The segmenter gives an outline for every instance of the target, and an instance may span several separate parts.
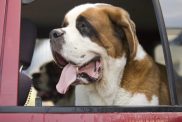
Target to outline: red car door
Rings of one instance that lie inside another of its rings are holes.
[[[0,0],[0,48],[1,46],[0,55],[0,102],[0,106],[15,105],[17,104],[17,96],[18,78],[18,72],[19,68],[18,64],[19,60],[19,45],[20,25],[20,19],[21,1],[19,0]]]

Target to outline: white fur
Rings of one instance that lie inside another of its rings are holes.
[[[90,8],[94,8],[98,6],[99,5],[109,5],[110,7],[110,4],[103,3],[99,3],[93,4],[88,3],[86,4],[80,5],[75,7],[68,12],[65,17],[70,20],[68,21],[72,23],[70,24],[75,24],[76,21],[75,21],[78,16],[83,12]]]
[[[141,93],[137,93],[133,95],[133,96],[129,101],[128,105],[131,106],[137,106],[135,105],[142,106],[150,106],[148,105],[154,106],[159,104],[159,102],[158,97],[154,95],[153,94],[152,99],[150,102],[145,95],[146,94]]]
[[[68,19],[69,24],[71,24],[75,25],[76,19],[81,13],[90,8],[92,8],[96,6],[95,4],[82,4],[84,5],[77,6],[72,9],[67,13],[65,17]]]
[[[138,93],[132,94],[124,89],[122,88],[118,89],[118,90],[115,101],[114,100],[114,105],[121,105],[136,106],[145,106],[154,105],[158,105],[159,103],[158,97],[154,95],[153,94],[152,98],[150,102],[145,95],[146,94],[140,93]]]
[[[76,105],[81,105],[85,106],[92,105],[98,105],[102,106],[107,105],[126,106],[152,106],[159,105],[159,100],[157,96],[155,95],[153,95],[151,101],[148,100],[144,93],[138,93],[132,94],[128,91],[122,88],[116,88],[116,90],[113,94],[113,95],[108,96],[111,98],[109,100],[107,97],[103,97],[98,94],[97,91],[94,92],[95,89],[90,90],[89,87],[82,85],[80,85],[76,87]],[[109,88],[108,91],[110,90]]]
[[[137,52],[135,57],[134,60],[138,60],[139,61],[143,59],[144,59],[144,58],[146,55],[146,53],[143,48],[139,43],[137,47]]]

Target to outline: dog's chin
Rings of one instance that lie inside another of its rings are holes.
[[[91,59],[78,66],[74,61],[70,62],[68,62],[66,58],[65,58],[59,53],[53,51],[53,56],[57,64],[63,69],[60,79],[60,83],[59,88],[57,86],[57,89],[59,89],[63,86],[65,86],[67,92],[68,87],[71,85],[85,84],[85,85],[93,83],[98,82],[101,80],[103,72],[103,63],[101,57],[101,56],[96,55]],[[64,88],[64,92],[65,94],[65,90]]]
[[[92,77],[85,73],[79,74],[77,77],[76,81],[71,84],[72,85],[77,85],[81,84],[86,85],[92,84],[100,81],[102,77],[102,73],[101,71],[98,78],[96,78]]]

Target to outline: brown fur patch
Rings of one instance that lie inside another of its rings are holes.
[[[94,27],[97,31],[98,33],[99,31],[100,38],[99,40],[93,39],[95,42],[102,46],[106,48],[108,53],[111,57],[120,57],[124,54],[122,53],[130,53],[128,54],[130,58],[134,58],[136,54],[138,40],[136,36],[135,24],[134,23],[130,18],[128,13],[125,10],[118,7],[116,7],[108,5],[100,5],[96,8],[91,8],[82,13],[81,15],[85,17]],[[126,40],[122,40],[117,38],[114,31],[112,23],[113,21],[119,27],[123,30],[126,37]],[[124,46],[127,44],[129,46]]]
[[[144,93],[149,101],[153,100],[152,99],[152,96],[155,95],[159,97],[159,104],[170,104],[169,97],[167,81],[166,76],[165,68],[159,68],[157,64],[154,63],[151,57],[147,56],[142,60],[140,61],[132,61],[128,62],[125,68],[122,81],[121,83],[121,87],[122,87],[133,94],[136,93]]]
[[[121,8],[107,5],[101,5],[101,6],[103,10],[107,15],[110,19],[110,20],[114,21],[117,25],[122,27],[124,31],[126,36],[126,40],[128,44],[129,51],[129,55],[130,59],[133,59],[135,57],[138,43],[138,40],[136,34],[135,25],[133,21],[131,20],[129,15],[128,12]]]
[[[115,33],[112,27],[112,24],[110,20],[106,14],[104,13],[102,9],[96,8],[91,8],[80,14],[83,16],[89,21],[99,34],[99,40],[97,39],[91,39],[95,42],[105,48],[110,56],[115,58],[120,57],[123,55],[124,51],[123,46],[121,40],[120,40],[116,37],[114,33]]]

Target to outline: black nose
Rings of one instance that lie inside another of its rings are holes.
[[[50,38],[58,38],[64,35],[65,31],[64,31],[61,29],[55,29],[51,31],[50,34]]]
[[[33,79],[38,78],[42,75],[39,73],[35,73],[32,75]]]

